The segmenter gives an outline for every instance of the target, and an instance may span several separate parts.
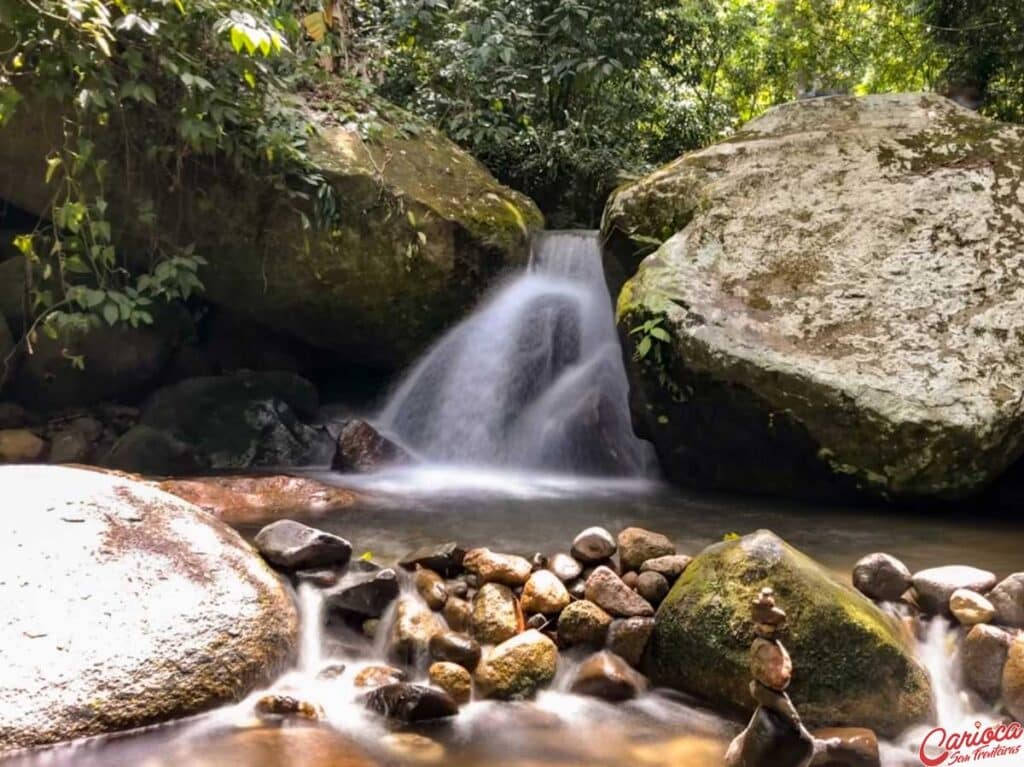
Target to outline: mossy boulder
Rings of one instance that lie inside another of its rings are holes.
[[[320,130],[309,141],[314,168],[334,189],[338,211],[330,230],[306,228],[303,217],[313,217],[296,200],[224,165],[215,171],[191,168],[176,192],[154,187],[155,174],[142,167],[130,174],[117,167],[119,147],[111,148],[112,173],[120,180],[106,191],[112,219],[125,247],[144,247],[148,235],[136,225],[138,199],[154,198],[160,234],[183,246],[193,243],[209,263],[200,273],[209,301],[331,353],[334,360],[391,369],[406,364],[449,324],[463,314],[500,273],[527,263],[531,234],[544,225],[539,209],[526,197],[499,184],[481,164],[437,132],[425,126],[406,125],[399,129],[378,116],[378,129],[368,136],[310,103],[310,113]],[[34,213],[45,214],[51,193],[43,183],[46,153],[59,142],[60,120],[52,106],[26,101],[16,117],[0,133],[0,196]],[[396,107],[378,104],[380,114],[398,114]]]
[[[833,579],[823,567],[770,532],[765,530],[708,547],[691,562],[659,609],[646,659],[646,670],[654,682],[697,695],[714,704],[750,713],[756,706],[749,690],[751,675],[748,652],[755,637],[750,604],[764,586],[773,587],[777,604],[788,613],[787,629],[780,637],[793,659],[793,679],[788,692],[808,726],[864,726],[890,736],[928,718],[933,711],[930,681],[896,622],[859,593]]]
[[[975,493],[1008,467],[1024,447],[1024,129],[987,120],[937,95],[903,94],[801,101],[775,108],[722,143],[682,157],[649,177],[616,190],[604,215],[609,259],[628,273],[645,250],[649,253],[618,295],[617,320],[631,358],[641,342],[652,346],[641,362],[630,364],[636,431],[653,442],[668,476],[683,483],[760,492],[817,494],[848,490],[889,498],[959,498]],[[629,332],[655,322],[657,332]]]

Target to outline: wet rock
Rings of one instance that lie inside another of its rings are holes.
[[[881,762],[877,737],[872,730],[864,728],[825,728],[811,734],[816,740],[815,748],[816,752],[811,767],[880,767]]]
[[[525,623],[525,629],[534,629],[540,631],[545,630],[550,623],[552,619],[539,612],[528,617]]]
[[[535,552],[529,559],[532,567],[535,572],[539,570],[546,569],[548,565],[548,560],[547,556],[539,552]]]
[[[637,590],[639,579],[639,574],[635,571],[629,571],[622,574],[621,578],[623,583],[632,590]]]
[[[1024,721],[1024,636],[1017,636],[1009,648],[1007,658],[1002,677],[1002,700],[1007,710],[1013,718],[1019,721]]]
[[[446,757],[445,747],[440,743],[420,734],[408,732],[388,733],[380,739],[381,744],[392,754],[405,760],[402,764],[408,763],[421,764],[443,764]]]
[[[620,532],[617,539],[620,563],[623,571],[639,570],[645,561],[659,557],[672,555],[676,553],[675,545],[664,535],[636,527],[629,527]]]
[[[801,722],[799,714],[789,697],[786,693],[773,690],[755,681],[751,681],[749,687],[751,696],[757,704],[774,712],[795,726],[800,726]]]
[[[414,575],[414,583],[417,591],[431,609],[439,611],[443,608],[448,598],[447,587],[442,577],[434,571],[426,569],[418,569]]]
[[[445,582],[447,591],[450,597],[457,597],[461,599],[466,599],[470,590],[468,585],[465,581],[458,579],[450,579]]]
[[[391,465],[413,462],[411,456],[397,443],[381,434],[375,427],[363,420],[354,419],[347,422],[338,435],[334,457],[331,466],[333,470],[344,472],[370,472]]]
[[[996,612],[994,607],[990,601],[981,595],[967,589],[958,589],[951,595],[949,608],[952,614],[962,625],[970,626],[991,621]]]
[[[54,466],[0,467],[0,480],[8,505],[0,519],[0,538],[6,542],[3,569],[18,578],[0,577],[0,613],[3,623],[3,671],[0,677],[1,720],[0,751],[45,744],[147,725],[191,715],[243,697],[250,689],[269,680],[286,663],[298,640],[298,618],[292,599],[279,578],[238,534],[197,508],[146,483],[106,473]]]
[[[565,584],[572,599],[581,600],[585,599],[586,583],[586,578],[578,578]]]
[[[792,663],[789,655],[785,648],[778,642],[757,637],[751,646],[750,657],[751,674],[756,681],[772,690],[779,692],[785,691],[788,687],[792,678]]]
[[[447,542],[441,544],[423,547],[415,550],[404,557],[398,564],[403,568],[411,571],[419,567],[432,570],[448,578],[452,578],[461,572],[466,551],[455,542]]]
[[[352,552],[351,544],[338,536],[316,529],[292,520],[280,520],[262,528],[253,541],[263,557],[269,562],[277,567],[288,570],[322,567],[334,565],[342,567],[348,563]]]
[[[581,563],[569,554],[561,553],[557,553],[549,559],[548,567],[563,583],[567,583],[576,579],[581,575],[583,568]]]
[[[888,737],[932,716],[932,691],[930,681],[897,623],[861,593],[836,581],[832,573],[767,530],[758,532],[710,546],[694,559],[659,609],[644,669],[654,683],[703,697],[714,704],[753,711],[750,693],[750,645],[759,627],[754,621],[751,606],[766,586],[785,596],[788,616],[786,642],[793,664],[793,680],[788,691],[805,722],[812,726],[852,725],[867,726]]]
[[[559,640],[564,646],[587,645],[599,647],[603,645],[607,636],[609,627],[612,623],[612,617],[599,606],[590,601],[581,600],[572,603],[565,608],[559,617],[557,628]]]
[[[72,428],[68,428],[55,432],[51,437],[48,461],[53,464],[86,463],[92,455],[93,444],[84,433]]]
[[[345,575],[339,585],[328,592],[325,597],[325,604],[328,609],[373,618],[380,618],[389,605],[398,597],[400,590],[396,572],[390,568],[372,572],[350,572]]]
[[[470,672],[461,665],[451,662],[440,661],[432,664],[428,670],[428,677],[431,683],[443,690],[459,705],[467,703],[472,699],[472,678]]]
[[[656,572],[662,575],[671,583],[678,579],[692,560],[691,556],[675,554],[652,558],[645,561],[640,568],[640,573],[649,572]]]
[[[988,593],[996,584],[996,576],[990,572],[968,566],[952,565],[927,569],[914,574],[912,581],[918,604],[925,612],[935,615],[950,616],[950,598],[957,589],[967,589],[981,594]]]
[[[381,619],[375,618],[370,618],[363,621],[361,625],[361,628],[363,635],[370,639],[375,639],[380,628],[381,623]]]
[[[910,571],[901,561],[890,555],[883,553],[874,553],[861,558],[853,568],[853,586],[870,598],[879,601],[896,601],[912,586],[912,577]]]
[[[450,629],[457,632],[466,632],[470,630],[472,618],[472,608],[470,603],[464,599],[456,597],[449,597],[443,609],[442,614]]]
[[[7,429],[0,431],[0,462],[7,463],[29,463],[41,460],[47,451],[47,443],[35,434],[27,429]]]
[[[341,677],[347,669],[347,664],[335,662],[322,667],[317,673],[317,678],[323,680],[332,680]]]
[[[615,554],[617,548],[615,540],[609,531],[600,527],[591,527],[579,533],[573,541],[572,550],[572,556],[584,564],[595,564],[603,562]]]
[[[414,665],[429,657],[429,643],[434,636],[445,631],[445,627],[440,618],[417,600],[409,597],[401,597],[397,605],[394,621],[388,643],[388,656],[394,661],[410,665]]]
[[[485,548],[478,548],[467,551],[463,563],[465,569],[478,576],[480,584],[497,583],[511,587],[523,586],[527,582],[533,570],[532,566],[529,561],[522,557],[497,553]]]
[[[318,569],[304,570],[295,571],[294,576],[295,580],[301,583],[304,582],[323,589],[331,588],[337,585],[343,577],[343,573],[342,569],[328,568],[322,568]]]
[[[405,672],[395,667],[384,665],[369,665],[360,670],[356,675],[353,682],[354,686],[361,689],[375,688],[394,684],[405,680],[406,676]]]
[[[627,587],[613,571],[605,567],[599,567],[589,577],[586,584],[586,598],[610,614],[616,617],[642,617],[655,615],[651,604]]]
[[[959,654],[963,679],[967,686],[989,702],[997,701],[1001,694],[1003,672],[1007,659],[1010,646],[1014,637],[1008,632],[993,626],[983,624],[972,627],[963,640]]]
[[[648,571],[639,574],[636,585],[636,589],[638,594],[654,606],[658,606],[668,593],[670,589],[670,585],[667,579],[659,573],[652,571]]]
[[[594,697],[613,702],[619,702],[635,698],[647,689],[647,680],[623,659],[609,651],[601,651],[589,657],[581,664],[571,685],[571,689],[573,693]]]
[[[426,686],[407,683],[395,683],[379,687],[366,694],[364,699],[366,707],[385,717],[407,723],[431,721],[455,716],[458,712],[458,706],[455,700],[446,692]]]
[[[810,735],[770,709],[759,706],[748,726],[730,745],[725,760],[727,767],[801,767],[806,767],[814,751],[814,743]]]
[[[270,694],[260,698],[255,705],[255,713],[261,717],[292,717],[316,721],[322,718],[324,712],[315,704],[289,696],[280,694]]]
[[[430,639],[429,646],[430,657],[435,661],[456,663],[470,671],[474,671],[479,662],[482,654],[480,644],[470,636],[453,631],[448,631],[437,634]]]
[[[554,678],[557,670],[558,652],[554,643],[542,633],[531,629],[498,645],[485,654],[477,668],[474,679],[480,692],[486,697],[502,699],[518,699],[530,697],[540,688],[549,684]]]
[[[639,668],[646,648],[654,629],[655,619],[650,617],[616,618],[608,627],[606,643],[607,649],[621,657],[633,666]]]
[[[515,596],[508,587],[497,583],[487,583],[482,586],[473,599],[472,606],[471,631],[475,639],[482,644],[499,644],[521,632],[524,626],[524,618]]]
[[[546,615],[553,615],[562,611],[570,602],[570,595],[562,582],[553,572],[546,570],[536,570],[524,586],[521,601],[523,610],[529,613],[538,613]]]
[[[1006,578],[994,587],[987,597],[992,604],[996,611],[996,622],[1002,625],[1018,628],[1024,628],[1024,573],[1014,573]]]

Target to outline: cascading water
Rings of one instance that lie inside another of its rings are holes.
[[[599,235],[595,232],[546,232],[537,238],[529,270],[501,287],[473,314],[449,332],[405,377],[377,421],[377,426],[425,460],[453,464],[497,466],[585,474],[643,475],[654,465],[652,448],[633,434],[628,407],[628,385],[602,268]]]

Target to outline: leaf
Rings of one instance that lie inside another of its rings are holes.
[[[102,312],[103,317],[110,326],[113,326],[117,321],[120,315],[119,307],[114,302],[109,302],[104,305]]]
[[[650,336],[660,341],[666,342],[670,342],[671,338],[668,332],[664,329],[660,327],[653,327],[650,331]]]
[[[47,168],[45,176],[45,183],[49,184],[55,172],[62,165],[62,158],[58,157],[51,157],[46,159]]]
[[[640,342],[637,347],[637,354],[640,359],[644,359],[650,351],[652,344],[650,336],[645,336]]]
[[[321,42],[326,36],[328,29],[328,21],[322,11],[309,14],[302,19],[302,23],[308,36],[316,42]]]

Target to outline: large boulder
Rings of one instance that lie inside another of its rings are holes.
[[[3,637],[3,672],[0,676],[0,751],[49,743],[136,727],[192,714],[239,698],[274,674],[290,656],[297,640],[298,618],[291,597],[277,577],[234,531],[192,505],[144,483],[104,473],[60,467],[25,466],[0,469],[7,507],[0,519],[0,536],[4,541],[4,564],[0,572],[0,619]]]
[[[372,104],[377,130],[372,138],[364,138],[356,126],[310,111],[320,130],[308,142],[314,172],[325,178],[335,193],[337,214],[328,231],[307,230],[303,220],[313,214],[274,186],[232,173],[226,163],[213,172],[196,168],[181,189],[169,192],[154,182],[160,176],[143,167],[116,171],[121,182],[106,191],[111,216],[128,242],[145,241],[149,231],[137,231],[137,201],[152,196],[161,233],[183,245],[192,244],[210,263],[199,273],[211,302],[334,354],[335,361],[392,368],[408,363],[445,327],[471,307],[490,282],[508,268],[526,265],[531,233],[543,225],[541,213],[528,198],[499,184],[481,164],[434,130],[424,127],[396,128],[384,115],[402,116],[391,104]],[[52,193],[43,182],[46,154],[60,143],[61,121],[53,106],[28,99],[0,133],[0,197],[34,213],[46,213]],[[117,164],[121,147],[111,147],[108,160]]]
[[[764,586],[774,588],[777,603],[786,611],[788,628],[783,640],[792,658],[793,674],[788,692],[808,726],[864,726],[890,736],[930,716],[932,705],[930,681],[896,622],[858,592],[834,580],[824,568],[768,531],[762,530],[744,537],[710,546],[691,562],[657,612],[646,665],[653,682],[698,695],[718,705],[734,706],[748,713],[756,706],[750,692],[750,646],[755,637],[750,604]]]
[[[632,276],[618,295],[617,319],[631,358],[631,368],[634,418],[639,432],[654,442],[666,473],[676,481],[757,491],[818,493],[853,488],[884,497],[961,497],[976,491],[1004,471],[1024,447],[1024,238],[1023,129],[989,121],[936,95],[905,94],[807,100],[777,107],[722,143],[685,156],[614,193],[604,216],[609,261]],[[663,244],[636,269],[630,254],[650,242]]]

